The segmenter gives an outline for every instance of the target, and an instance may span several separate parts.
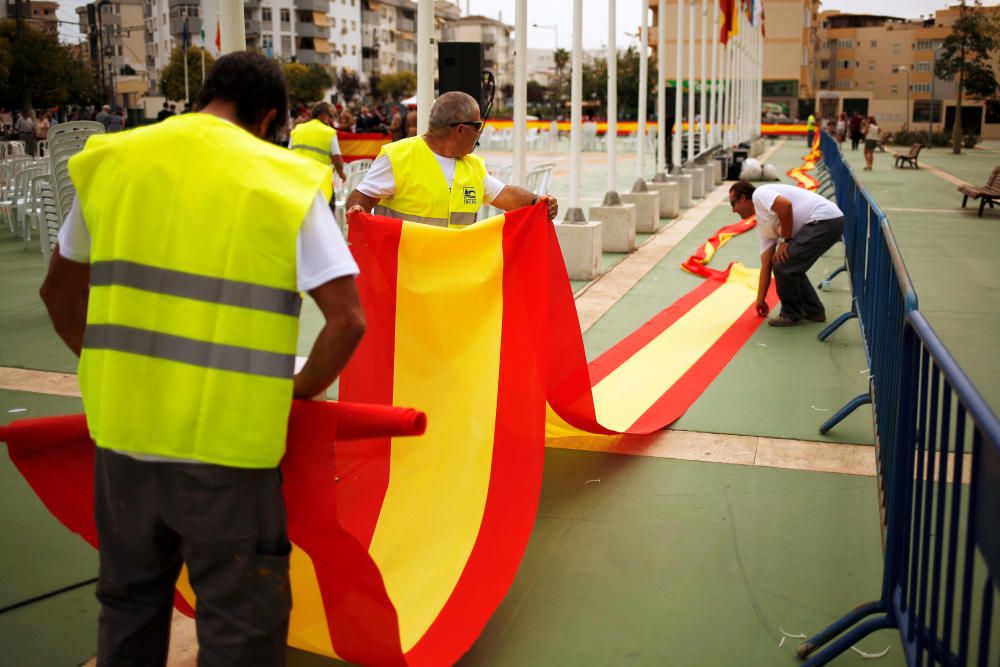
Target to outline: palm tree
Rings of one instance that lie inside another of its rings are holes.
[[[553,118],[558,113],[556,109],[561,106],[563,83],[563,73],[570,61],[570,53],[566,50],[561,48],[557,48],[554,53],[554,64],[556,72],[556,88],[554,96],[553,109]]]

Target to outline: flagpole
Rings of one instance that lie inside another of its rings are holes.
[[[675,91],[675,121],[671,151],[672,171],[680,174],[681,162],[682,116],[683,116],[682,101],[683,89],[682,85],[683,73],[683,36],[684,0],[678,0],[677,11],[677,29]],[[660,14],[663,27],[660,33],[661,39],[660,43],[665,46],[665,37],[666,31],[664,18],[665,10]],[[665,50],[664,55],[660,62],[662,74],[665,78]],[[661,0],[660,5],[661,9],[665,9],[665,1]],[[665,131],[672,131],[671,127]]]
[[[706,129],[709,118],[707,100],[707,84],[708,66],[707,54],[708,6],[708,0],[702,0],[701,17],[700,71],[701,88],[700,93],[700,114],[701,120],[698,127],[700,141],[699,152],[705,151],[708,145],[708,139]]]
[[[697,4],[697,0],[692,0],[688,13],[689,22],[688,27],[688,50],[687,105],[688,125],[687,138],[688,142],[687,149],[687,166],[693,169],[695,153],[694,149],[695,103],[695,38],[696,20],[695,16]]]
[[[648,25],[649,5],[648,0],[641,0],[642,12],[640,43],[639,83],[638,100],[637,164],[636,180],[642,179],[644,174],[645,150],[647,127],[648,61]]]
[[[188,109],[190,105],[189,84],[188,61],[188,31],[187,18],[185,15],[182,42],[182,46],[184,70],[185,102],[185,108]]]
[[[719,143],[718,123],[719,79],[719,36],[720,32],[719,17],[719,3],[714,1],[713,6],[712,32],[711,71],[711,87],[709,99],[710,144],[714,146]]]
[[[664,173],[666,166],[666,144],[668,135],[673,129],[667,124],[666,101],[666,55],[665,51],[666,45],[666,0],[659,0],[658,6],[657,23],[658,34],[657,43],[657,142],[656,174]],[[683,0],[678,0],[681,4]]]

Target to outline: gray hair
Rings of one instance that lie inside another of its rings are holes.
[[[429,124],[429,131],[448,130],[453,124],[472,120],[475,114],[479,109],[479,104],[474,98],[466,93],[457,91],[451,91],[443,94],[435,101],[430,111]]]

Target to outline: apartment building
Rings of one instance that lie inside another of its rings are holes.
[[[416,72],[417,65],[416,44],[417,4],[412,0],[358,0],[362,3],[361,14],[362,80],[366,82],[383,75],[403,71]],[[459,6],[445,0],[437,0],[434,4],[434,32],[435,42],[450,39],[446,36],[448,27],[462,16]]]
[[[362,68],[362,39],[361,0],[330,0],[328,16],[330,21],[330,34],[329,39],[332,47],[331,60],[330,64],[340,70],[344,68],[360,73]]]
[[[924,19],[908,20],[884,15],[852,14],[831,11],[820,13],[819,48],[815,62],[815,76],[818,82],[817,109],[824,116],[856,111],[875,116],[883,129],[894,131],[908,126],[925,130],[932,121],[936,130],[951,128],[954,121],[958,82],[938,79],[933,74],[935,54],[960,14],[960,7],[950,7]],[[988,138],[1000,138],[1000,110],[981,101],[964,99],[962,127]],[[1000,58],[994,55],[994,71],[1000,71]],[[993,6],[982,11],[999,12],[1000,8]]]
[[[806,117],[813,109],[816,88],[813,62],[816,49],[820,0],[766,0],[766,13],[763,64],[763,101],[777,103],[783,106],[791,117]],[[676,71],[676,58],[677,0],[667,0],[665,21],[667,27],[666,44],[667,78],[672,80]],[[696,12],[695,35],[695,78],[701,78],[701,53],[702,15],[710,25],[716,1],[702,2],[694,1],[693,5]],[[649,43],[654,54],[658,45],[658,0],[648,0],[653,15],[650,28]],[[684,20],[683,57],[684,78],[688,71],[688,30],[690,18],[687,13]],[[711,72],[711,29],[709,29],[706,47],[706,71]],[[692,2],[685,2],[687,12],[692,10]]]
[[[56,13],[59,3],[46,0],[24,0],[20,2],[22,15],[26,24],[36,29],[47,33],[54,37],[58,37],[58,18]],[[17,0],[0,0],[0,19],[15,19],[17,15]]]
[[[117,105],[124,107],[135,106],[150,89],[146,52],[146,35],[143,0],[113,0],[109,3],[86,5],[76,8],[81,33],[90,44],[91,61],[96,69],[98,82]]]

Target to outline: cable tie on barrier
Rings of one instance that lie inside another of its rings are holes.
[[[818,407],[814,405],[809,406],[814,410],[816,411],[825,412],[830,411],[830,408],[824,408]]]
[[[876,659],[881,658],[888,654],[891,646],[887,646],[886,649],[879,653],[868,653],[860,649],[856,646],[851,646],[851,650],[855,651],[857,653],[864,659]]]
[[[601,481],[598,477],[598,479],[593,479],[585,481],[585,485],[590,485],[595,483],[600,485]]]
[[[777,646],[779,647],[777,648],[782,648],[786,640],[786,636],[782,636]]]

